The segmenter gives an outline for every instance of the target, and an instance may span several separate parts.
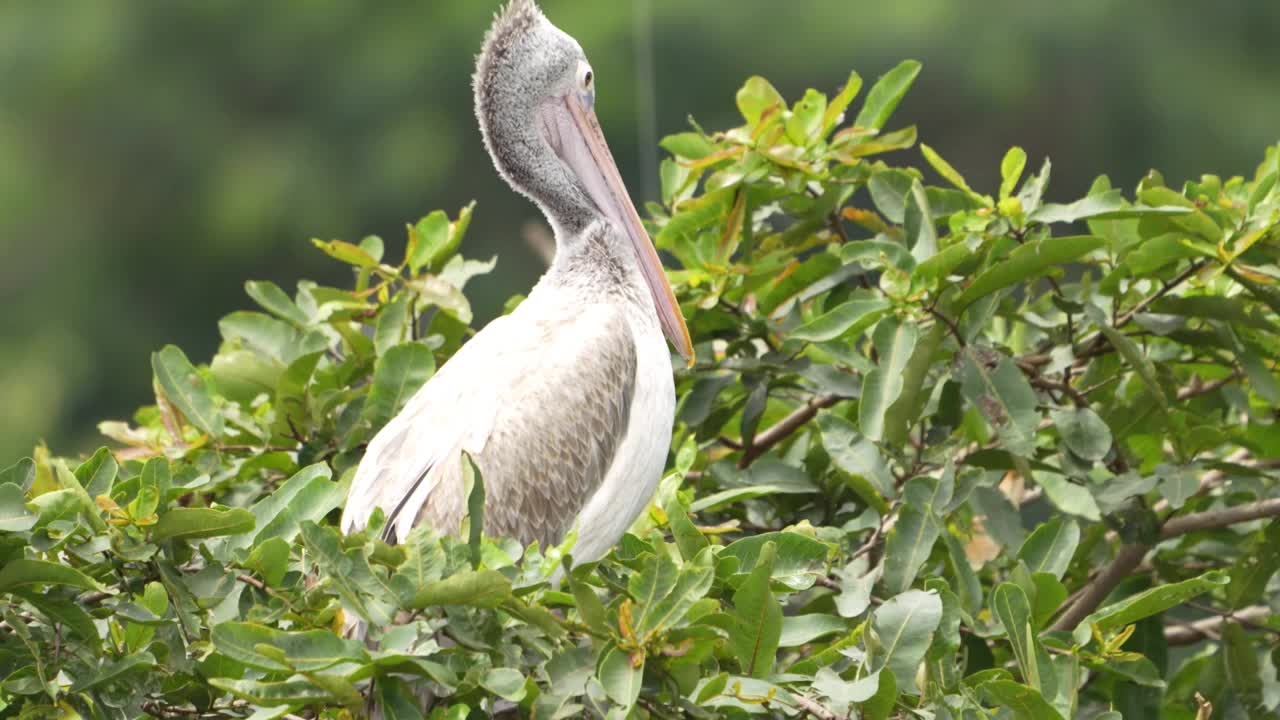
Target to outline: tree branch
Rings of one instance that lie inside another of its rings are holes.
[[[1051,629],[1055,631],[1071,631],[1082,621],[1098,608],[1115,587],[1128,576],[1141,562],[1150,548],[1145,545],[1123,545],[1110,565],[1106,568],[1085,587],[1078,598],[1055,623]]]
[[[810,399],[805,404],[776,424],[757,435],[752,445],[744,450],[737,467],[744,469],[766,452],[793,434],[816,415],[820,410],[831,407],[842,398],[834,395],[820,395]]]
[[[1151,546],[1141,544],[1123,545],[1111,564],[1085,586],[1078,597],[1051,628],[1056,631],[1071,631],[1100,605],[1119,583],[1129,576],[1141,563]],[[1227,527],[1236,524],[1269,517],[1280,516],[1280,497],[1265,500],[1220,510],[1210,511],[1172,518],[1161,526],[1160,540],[1167,540],[1197,531]]]
[[[1213,511],[1209,511],[1173,518],[1164,524],[1161,530],[1161,539],[1165,540],[1202,530],[1223,528],[1236,524],[1269,517],[1280,516],[1280,497]]]
[[[797,693],[792,695],[797,706],[812,716],[824,720],[840,720],[839,716],[815,701]]]
[[[1252,625],[1257,622],[1265,620],[1272,615],[1271,607],[1263,605],[1256,605],[1222,615],[1206,618],[1192,622],[1169,626],[1165,630],[1166,643],[1172,646],[1193,644],[1207,638],[1212,638],[1225,623],[1233,621],[1246,625]]]

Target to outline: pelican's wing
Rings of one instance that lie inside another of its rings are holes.
[[[341,523],[345,533],[363,528],[376,506],[388,515],[388,538],[402,539],[422,520],[445,532],[455,532],[466,510],[460,452],[470,453],[484,476],[486,492],[486,534],[546,543],[557,542],[603,479],[627,428],[636,370],[635,344],[626,320],[614,306],[602,304],[576,308],[574,316],[539,319],[546,313],[518,312],[489,324],[459,351],[372,440],[356,473]]]

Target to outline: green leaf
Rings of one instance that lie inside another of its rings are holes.
[[[1193,211],[1189,208],[1175,205],[1155,206],[1133,206],[1126,204],[1120,190],[1111,190],[1089,196],[1067,205],[1053,204],[1044,204],[1029,214],[1028,221],[1047,224],[1058,223],[1070,223],[1087,220],[1106,220],[1140,218],[1145,216],[1182,215]]]
[[[1135,371],[1163,410],[1167,412],[1170,407],[1170,399],[1158,379],[1153,362],[1132,340],[1110,325],[1102,311],[1092,304],[1086,304],[1086,313],[1116,350]]]
[[[278,366],[285,367],[301,356],[325,350],[329,344],[326,336],[317,330],[304,333],[286,322],[262,313],[240,311],[225,316],[218,322],[219,330],[223,338],[230,343],[238,343],[269,363]],[[274,376],[270,382],[274,385]],[[215,362],[214,371],[218,369]]]
[[[234,621],[221,623],[213,628],[211,636],[214,647],[224,655],[248,666],[269,672],[313,672],[323,670],[343,662],[364,662],[369,658],[363,644],[355,640],[345,640],[326,630],[285,631],[254,623]]]
[[[884,298],[868,298],[848,301],[817,317],[791,332],[789,338],[798,340],[812,342],[825,342],[847,335],[855,336],[859,335],[883,316],[891,306]]]
[[[512,668],[490,668],[481,679],[481,686],[493,693],[509,701],[518,702],[524,698],[526,693],[525,677],[520,671]]]
[[[480,568],[482,557],[482,549],[481,545],[485,520],[485,504],[486,492],[483,477],[480,470],[475,464],[470,454],[463,451],[461,460],[463,469],[463,489],[467,499],[467,515],[465,520],[472,570]]]
[[[937,173],[955,187],[971,195],[976,195],[959,172],[928,145],[921,143],[920,149],[927,162],[932,166]]]
[[[421,220],[415,225],[410,227],[408,244],[406,252],[411,272],[416,275],[422,268],[431,266],[452,250],[449,246],[449,222],[447,214],[440,210],[435,210]]]
[[[83,692],[107,683],[115,682],[131,674],[154,668],[157,664],[155,656],[148,652],[139,652],[128,655],[116,660],[109,660],[105,662],[92,674],[77,680],[68,691],[75,693]]]
[[[87,590],[103,590],[102,586],[90,577],[79,571],[66,565],[36,559],[20,558],[8,561],[0,571],[0,592],[9,592],[32,585],[62,585]]]
[[[0,485],[7,484],[13,484],[19,487],[24,493],[32,487],[36,477],[36,466],[30,458],[23,458],[16,463],[0,471]]]
[[[256,532],[251,535],[247,534],[229,537],[224,541],[226,550],[242,549],[261,543],[270,538],[277,537],[291,543],[298,533],[302,522],[318,521],[341,504],[345,493],[343,486],[330,480],[331,471],[325,463],[317,463],[301,469],[272,493],[265,496],[250,508],[255,520]],[[215,556],[221,556],[222,547],[211,545]]]
[[[29,531],[36,523],[37,517],[27,509],[25,494],[20,486],[10,483],[2,483],[0,487],[0,532],[12,533]]]
[[[101,495],[109,494],[117,476],[119,468],[114,456],[108,448],[103,447],[98,449],[90,458],[74,470],[75,478],[84,488],[89,497],[95,498]]]
[[[1107,242],[1101,238],[1090,236],[1047,238],[1019,246],[1004,259],[994,263],[978,275],[954,302],[956,307],[964,308],[981,298],[1016,284],[1030,281],[1046,274],[1053,268],[1068,263],[1104,246]]]
[[[858,72],[851,72],[848,80],[843,88],[838,94],[828,105],[824,117],[822,135],[827,135],[839,125],[843,118],[846,111],[861,89],[863,82]]]
[[[848,631],[848,621],[839,616],[817,613],[807,614],[783,617],[779,643],[779,647],[797,647],[809,644],[819,638],[834,634],[842,634]]]
[[[862,720],[888,720],[892,715],[898,696],[898,688],[895,676],[891,673],[879,672],[877,692],[860,707]]]
[[[254,547],[245,565],[254,570],[265,581],[268,586],[280,586],[283,582],[288,569],[288,564],[290,553],[290,545],[281,538],[274,537],[268,539]]]
[[[901,322],[894,316],[880,321],[873,333],[873,342],[878,358],[878,366],[865,376],[859,409],[860,427],[862,434],[872,440],[881,440],[884,436],[886,412],[901,394],[904,384],[904,373],[917,343],[917,329],[915,324]]]
[[[311,241],[313,245],[329,256],[344,263],[357,267],[367,269],[377,267],[377,261],[359,246],[340,240],[332,240],[328,242],[313,238]]]
[[[597,634],[605,636],[610,633],[604,608],[595,590],[581,578],[579,574],[570,572],[568,576],[568,580],[578,613],[584,623]]]
[[[1001,176],[1002,180],[998,198],[1003,201],[1011,196],[1026,167],[1027,155],[1021,147],[1013,146],[1006,154],[1001,163]]]
[[[760,122],[763,115],[772,108],[785,106],[785,101],[775,88],[764,78],[752,75],[738,92],[736,98],[738,107],[749,128],[754,129]]]
[[[609,697],[624,708],[630,708],[638,699],[643,679],[644,657],[643,653],[633,656],[639,659],[638,665],[633,663],[632,654],[610,643],[601,656],[597,672],[597,676]]]
[[[664,509],[668,519],[668,524],[682,557],[686,561],[691,561],[698,555],[700,551],[709,546],[709,542],[691,521],[683,505],[678,498],[673,497]]]
[[[963,243],[956,243],[945,248],[917,265],[912,274],[912,282],[913,288],[923,288],[929,286],[932,282],[940,280],[948,276],[953,270],[969,260],[973,257],[973,252]]]
[[[1112,439],[1109,427],[1095,412],[1088,408],[1064,408],[1051,412],[1050,416],[1068,448],[1076,455],[1087,460],[1100,461],[1105,458],[1111,447]]]
[[[897,595],[908,590],[931,553],[940,533],[940,526],[936,517],[935,497],[938,489],[938,480],[919,477],[909,480],[903,491],[903,502],[899,508],[897,521],[889,532],[886,540],[884,564],[884,590],[891,595]]]
[[[1033,629],[1030,603],[1024,590],[1014,583],[1006,582],[1000,584],[993,593],[991,603],[992,610],[1004,628],[1012,647],[1013,653],[1026,684],[1036,689],[1045,697],[1055,697],[1057,684],[1052,665],[1047,652],[1041,644]]]
[[[639,574],[633,575],[628,588],[638,604],[638,613],[634,622],[635,631],[642,637],[652,636],[678,624],[696,602],[703,598],[711,587],[714,574],[713,563],[713,554],[709,548],[704,548],[692,561],[678,568],[667,556],[660,556],[649,562]]]
[[[256,520],[254,514],[247,510],[240,508],[217,509],[211,508],[190,508],[181,507],[171,509],[162,514],[156,524],[152,527],[150,537],[153,542],[161,542],[169,540],[188,540],[246,533],[254,529]]]
[[[1080,531],[1078,525],[1071,519],[1056,517],[1038,527],[1027,539],[1019,550],[1017,557],[1024,562],[1033,573],[1042,572],[1047,573],[1058,579],[1064,575],[1070,564],[1080,540]]]
[[[761,549],[754,568],[747,579],[741,584],[732,597],[733,607],[733,631],[730,635],[730,645],[739,662],[739,666],[744,675],[760,679],[769,677],[772,673],[782,629],[782,609],[769,587],[777,547],[769,541]]]
[[[782,583],[795,590],[804,589],[812,586],[817,572],[824,567],[830,549],[828,545],[807,535],[795,532],[782,531],[761,533],[737,540],[719,552],[719,558],[735,557],[739,562],[739,573],[753,572],[765,556],[766,547],[773,545],[772,555],[769,560],[771,564],[771,577],[773,581]]]
[[[872,623],[876,641],[871,666],[872,671],[887,668],[895,677],[898,689],[913,695],[920,694],[916,683],[917,667],[923,659],[942,618],[943,610],[941,599],[936,593],[917,590],[910,590],[891,598],[874,611]]]
[[[1196,495],[1200,488],[1200,483],[1194,468],[1190,467],[1162,464],[1155,469],[1160,480],[1157,487],[1160,493],[1168,502],[1170,507],[1176,510],[1181,509],[1188,500]]]
[[[1255,646],[1241,625],[1235,622],[1228,622],[1222,626],[1223,646],[1222,650],[1223,664],[1228,684],[1235,692],[1236,696],[1251,720],[1261,720],[1273,716],[1263,708],[1263,683]]]
[[[1081,645],[1090,637],[1089,627],[1093,626],[1103,633],[1116,630],[1179,605],[1191,599],[1228,583],[1230,578],[1226,572],[1215,570],[1185,581],[1155,587],[1104,607],[1087,617],[1076,629],[1073,637]]]
[[[374,337],[375,352],[380,356],[385,355],[389,350],[407,339],[410,323],[410,304],[409,295],[405,293],[397,294],[392,301],[384,305],[379,312]]]
[[[911,257],[918,262],[924,262],[938,253],[937,234],[926,191],[918,180],[913,180],[904,213],[904,231],[911,249]]]
[[[322,705],[334,699],[333,695],[329,690],[319,687],[308,680],[291,680],[275,682],[251,680],[236,680],[225,678],[211,678],[209,684],[249,702],[269,707],[281,705]]]
[[[1062,511],[1088,519],[1095,522],[1101,520],[1101,511],[1090,489],[1072,482],[1065,477],[1053,472],[1038,472],[1035,476],[1036,482],[1040,485],[1051,502]]]
[[[364,416],[376,429],[386,424],[430,378],[435,369],[434,357],[430,349],[421,343],[411,342],[393,347],[377,359],[371,385],[364,409]]]
[[[1154,301],[1149,307],[1149,312],[1222,321],[1235,327],[1249,327],[1274,332],[1278,329],[1276,324],[1254,306],[1246,302],[1242,296],[1228,297],[1217,295],[1189,295],[1185,296],[1165,296]]]
[[[921,69],[921,63],[907,59],[878,79],[869,92],[862,108],[853,123],[855,127],[880,130],[885,126],[906,93],[913,84]]]
[[[502,574],[494,570],[473,570],[459,572],[421,589],[413,599],[410,609],[420,609],[428,607],[447,606],[496,607],[511,596],[512,586],[510,581]]]
[[[1280,568],[1280,522],[1270,522],[1262,532],[1254,534],[1257,539],[1245,551],[1243,556],[1231,565],[1229,572],[1230,580],[1226,592],[1228,606],[1233,609],[1239,609],[1264,597],[1269,580]]]
[[[223,433],[224,421],[215,404],[210,384],[191,364],[183,352],[175,346],[169,345],[152,355],[152,367],[156,378],[168,399],[187,419],[193,426],[210,435],[218,436]]]
[[[309,317],[282,289],[273,282],[265,281],[248,281],[245,285],[246,293],[265,310],[300,327],[306,327],[310,322]]]
[[[962,372],[962,391],[967,400],[981,411],[1000,437],[1002,446],[1011,453],[1023,457],[1031,457],[1035,447],[1035,436],[1040,417],[1036,395],[1019,369],[1010,358],[1001,355],[994,371],[971,347],[964,350],[964,364]]]
[[[1063,716],[1034,688],[1007,680],[994,680],[980,684],[979,689],[985,694],[998,706],[1011,709],[1019,720],[1063,720]]]
[[[666,136],[658,144],[674,156],[688,160],[700,160],[716,152],[716,146],[700,133],[692,132],[684,132]]]
[[[852,488],[862,500],[883,515],[888,513],[889,505],[886,499],[894,494],[894,480],[883,455],[875,443],[859,434],[851,422],[834,413],[823,413],[817,418],[823,445],[835,466],[850,476]]]
[[[797,101],[785,123],[785,131],[789,140],[800,147],[808,146],[818,138],[823,128],[823,124],[827,106],[827,99],[825,95],[815,90],[809,89],[801,100]]]

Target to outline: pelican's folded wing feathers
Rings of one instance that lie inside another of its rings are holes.
[[[470,340],[371,441],[354,480],[342,521],[345,533],[363,529],[376,506],[387,514],[389,540],[402,540],[415,525],[424,521],[444,532],[455,532],[466,512],[461,460],[463,450],[473,458],[486,481],[486,534],[546,544],[557,542],[604,479],[627,428],[636,374],[636,349],[627,321],[612,304],[583,305],[575,316],[543,321],[530,319],[546,314],[518,311],[495,321]]]

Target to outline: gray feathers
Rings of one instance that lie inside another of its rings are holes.
[[[461,462],[462,450],[470,454],[483,474],[486,487],[486,534],[546,544],[558,543],[590,497],[606,478],[618,447],[627,432],[635,386],[637,362],[634,337],[625,317],[614,303],[592,303],[574,291],[570,296],[546,288],[531,295],[513,314],[493,323],[465,345],[375,438],[360,465],[343,518],[344,532],[362,529],[375,506],[388,511],[388,539],[401,540],[413,526],[425,522],[443,532],[456,532],[466,511]],[[571,297],[583,300],[572,317],[551,317],[542,311]]]
[[[577,231],[590,216],[592,207],[578,181],[552,150],[542,130],[538,116],[539,108],[552,99],[566,77],[572,76],[585,55],[576,41],[550,23],[531,0],[514,0],[496,18],[486,37],[473,78],[476,114],[485,145],[500,175],[517,191],[534,201],[553,222],[571,231]]]

